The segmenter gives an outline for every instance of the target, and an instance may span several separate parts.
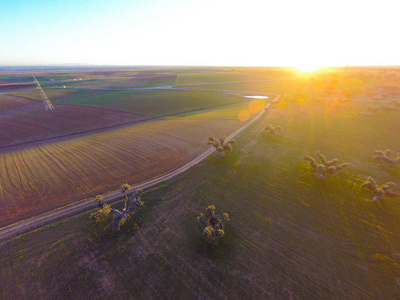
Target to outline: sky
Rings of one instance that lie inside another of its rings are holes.
[[[397,0],[339,0],[335,1],[323,0],[241,0],[129,0],[0,0],[0,65],[86,64],[107,65],[196,65],[219,66],[289,66],[310,69],[328,66],[387,65],[400,65],[399,18]]]

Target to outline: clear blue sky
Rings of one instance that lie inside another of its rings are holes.
[[[271,66],[278,65],[306,67],[340,65],[400,65],[400,45],[398,31],[400,27],[397,0],[368,1],[350,0],[327,1],[317,0],[245,0],[241,1],[229,0],[130,0],[84,0],[55,1],[43,0],[0,0],[0,65],[25,65],[79,63],[83,64],[150,65],[254,65]]]

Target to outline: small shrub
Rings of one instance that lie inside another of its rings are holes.
[[[125,194],[130,188],[130,185],[126,183],[125,183],[121,185],[121,193]]]
[[[367,111],[370,112],[375,112],[379,111],[379,107],[378,106],[368,105],[367,107]]]
[[[95,201],[98,205],[98,207],[102,208],[104,204],[104,195],[98,194],[100,195],[96,195],[95,200]]]
[[[110,214],[111,210],[111,207],[109,205],[105,204],[103,204],[103,205],[100,210],[99,210],[95,212],[90,215],[91,220],[95,221],[97,222],[106,217]]]
[[[358,112],[359,116],[364,117],[372,117],[373,115],[373,113],[371,112],[359,112],[359,114]]]
[[[398,111],[399,109],[398,107],[391,105],[383,105],[381,108],[382,110],[387,111]]]

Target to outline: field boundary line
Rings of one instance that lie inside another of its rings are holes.
[[[76,216],[91,210],[95,209],[95,205],[94,198],[87,198],[53,210],[38,216],[12,224],[6,226],[0,229],[0,240],[24,234],[61,220],[71,217]],[[128,192],[131,192],[140,189],[147,189],[182,174],[205,159],[216,151],[212,146],[197,157],[185,164],[164,174],[144,182],[133,185]],[[265,112],[271,108],[271,103],[267,103],[258,114],[244,125],[228,136],[226,139],[228,141],[239,135],[250,126],[264,115]],[[119,198],[123,197],[119,189],[105,194],[104,198],[104,202],[109,203],[117,202]],[[278,95],[271,102],[280,98],[282,96]]]

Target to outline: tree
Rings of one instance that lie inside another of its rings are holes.
[[[372,177],[369,176],[365,182],[361,184],[361,188],[366,188],[370,190],[374,193],[375,197],[372,199],[375,201],[381,200],[385,198],[385,197],[394,198],[400,197],[400,194],[392,190],[394,188],[399,186],[397,184],[392,182],[388,182],[379,186]]]
[[[232,145],[236,142],[233,140],[226,142],[226,137],[223,137],[219,139],[214,138],[216,137],[210,136],[208,140],[208,145],[212,145],[217,151],[221,156],[226,156],[227,153],[232,151]]]
[[[91,214],[90,218],[95,221],[97,222],[106,217],[110,214],[111,210],[111,207],[103,202],[104,198],[104,196],[100,194],[95,197],[95,201],[100,209],[100,210],[97,211]]]
[[[121,211],[115,209],[111,209],[115,214],[112,223],[112,229],[115,231],[119,231],[121,225],[127,220],[128,214],[131,210],[131,212],[136,210],[144,205],[144,202],[141,201],[140,196],[143,190],[139,190],[133,193],[133,197],[130,206],[127,206],[128,198],[127,192],[128,192],[130,188],[130,184],[124,183],[121,187],[121,191],[125,196],[125,201],[123,210]]]
[[[141,199],[142,190],[139,190],[132,193],[132,197],[130,200],[130,205],[128,206],[129,197],[128,196],[128,192],[130,189],[130,184],[124,183],[121,187],[121,193],[125,195],[124,208],[120,211],[111,207],[103,202],[105,196],[101,195],[97,195],[95,200],[98,205],[101,209],[96,212],[91,214],[91,219],[98,221],[105,217],[112,212],[115,213],[112,221],[111,226],[114,231],[119,231],[120,227],[127,219],[129,214],[134,214],[138,209],[144,205],[144,203]]]
[[[201,226],[203,230],[203,235],[207,240],[208,242],[213,243],[217,243],[218,239],[225,235],[225,223],[230,221],[228,213],[223,213],[221,218],[215,214],[215,205],[211,205],[206,208],[205,214],[201,214],[197,219]]]
[[[320,177],[325,177],[329,175],[335,175],[341,170],[351,165],[350,163],[343,163],[338,165],[339,160],[337,159],[336,158],[328,161],[325,156],[318,151],[317,154],[321,162],[321,164],[317,163],[316,159],[308,155],[304,155],[304,160],[308,161],[309,166],[315,170],[316,170],[316,174]]]

